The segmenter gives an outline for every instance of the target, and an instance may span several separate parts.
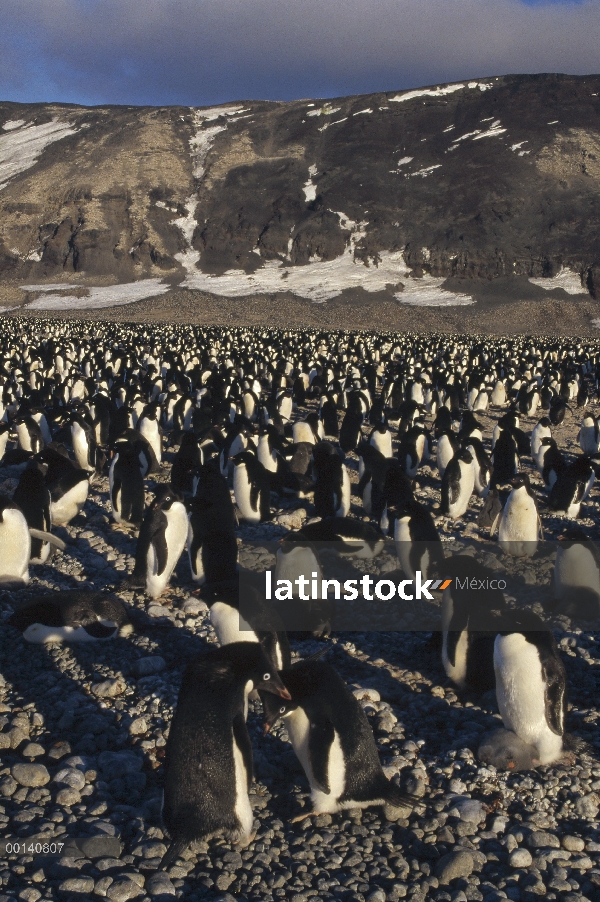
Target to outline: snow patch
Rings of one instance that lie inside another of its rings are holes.
[[[426,177],[438,168],[441,168],[442,164],[436,164],[429,167],[410,173],[406,173],[404,177],[409,177],[420,176],[424,178]]]
[[[439,97],[453,93],[466,87],[462,82],[457,84],[449,85],[442,87],[412,90],[389,98],[389,102],[402,102],[421,97]]]
[[[24,285],[20,286],[21,289],[28,292],[45,292],[61,290],[73,290],[74,287],[80,287],[64,283],[43,283],[45,284]]]
[[[450,126],[444,129],[443,132],[446,133],[454,129],[455,127],[455,125],[450,125]]]
[[[474,141],[489,137],[494,137],[504,133],[508,130],[500,127],[500,121],[496,120],[492,124],[487,131],[482,132],[474,136],[473,139]]]
[[[21,119],[19,120],[9,120],[1,127],[6,131],[10,131],[19,128],[25,124],[26,120]],[[2,308],[5,309],[11,309],[9,308]]]
[[[21,124],[15,124],[6,134],[0,135],[0,190],[4,189],[11,179],[35,165],[40,156],[47,146],[79,131],[70,124],[55,117],[49,122],[38,125],[25,126]],[[15,122],[21,123],[22,119]]]
[[[372,114],[373,110],[369,108],[360,111],[358,111],[352,114],[354,116],[364,114]]]
[[[403,291],[395,293],[394,297],[404,304],[412,306],[432,306],[439,307],[472,305],[476,302],[468,295],[445,290],[440,287],[446,279],[425,275],[420,279],[410,279],[405,282]]]
[[[317,172],[317,168],[316,164],[312,164],[309,168],[309,178],[303,187],[306,204],[316,199],[317,186],[314,184],[313,179]]]
[[[561,288],[566,292],[570,294],[582,294],[586,293],[581,283],[580,274],[568,269],[562,268],[558,274],[553,277],[529,278],[530,282],[541,287],[546,290],[551,290],[557,288]]]
[[[341,107],[333,107],[329,104],[327,104],[322,107],[310,111],[305,114],[309,117],[324,116],[328,116],[333,114],[341,110]]]
[[[411,162],[414,158],[409,156],[408,156],[401,158],[398,162],[398,167],[405,165]]]
[[[553,121],[546,123],[550,125],[554,124],[558,124],[559,122],[559,120],[553,120]]]
[[[318,129],[321,132],[334,125],[339,124],[347,120],[348,116],[341,119],[331,122],[326,123]]]
[[[529,143],[525,140],[518,143],[516,143],[510,146],[511,151],[516,151],[522,147],[524,143]]]
[[[84,309],[98,309],[126,305],[143,299],[160,295],[168,291],[171,286],[163,283],[162,278],[152,278],[136,282],[104,287],[89,287],[87,296],[83,297],[54,293],[45,293],[31,303],[26,305],[27,309],[45,310],[50,309],[75,310]],[[26,291],[39,290],[47,292],[51,286],[22,286]],[[61,289],[71,288],[74,286],[60,285]]]

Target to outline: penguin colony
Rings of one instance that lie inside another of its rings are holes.
[[[116,598],[120,592],[167,610],[174,579],[207,603],[212,631],[204,650],[186,667],[166,749],[162,819],[172,841],[161,866],[170,866],[190,843],[220,834],[242,847],[253,841],[253,817],[248,795],[252,780],[252,746],[246,724],[250,710],[262,710],[265,730],[275,732],[283,723],[310,787],[312,807],[302,817],[378,805],[412,809],[419,801],[385,776],[364,707],[331,665],[307,653],[301,639],[289,639],[275,618],[270,628],[239,630],[239,538],[282,537],[273,575],[283,577],[313,567],[312,543],[338,541],[359,561],[372,562],[382,553],[386,536],[394,541],[401,573],[412,580],[416,572],[490,577],[490,570],[472,558],[444,557],[443,546],[460,534],[500,548],[513,560],[532,556],[544,532],[560,540],[550,592],[561,614],[595,621],[600,614],[600,572],[593,545],[599,522],[593,488],[600,459],[600,430],[593,409],[599,402],[600,346],[535,340],[304,333],[107,325],[92,331],[85,324],[3,322],[0,369],[0,578],[14,603],[9,622],[29,642],[98,642],[131,636],[136,614]],[[447,677],[460,693],[494,692],[504,727],[481,743],[480,759],[502,770],[525,770],[560,762],[567,751],[586,753],[585,745],[567,733],[568,675],[552,631],[531,611],[504,621],[502,592],[476,596],[451,587],[441,597],[440,681]],[[69,525],[89,509],[91,492],[101,499],[111,527],[135,538],[135,564],[109,595],[81,577],[84,588],[50,594],[34,590],[57,554],[68,555]],[[501,611],[495,629],[477,622],[480,605]],[[334,623],[323,629],[337,642]]]

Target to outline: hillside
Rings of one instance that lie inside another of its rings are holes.
[[[0,104],[0,302],[2,309],[130,318],[344,326],[589,332],[600,313],[600,76],[504,76],[410,91],[348,97],[330,101],[243,102],[205,109]]]

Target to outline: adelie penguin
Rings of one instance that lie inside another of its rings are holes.
[[[477,757],[484,764],[494,766],[496,770],[517,772],[535,769],[539,764],[537,749],[522,740],[512,731],[499,727],[483,738],[477,752]]]
[[[330,442],[320,442],[315,447],[313,453],[313,471],[315,482],[314,496],[315,510],[316,515],[322,517],[337,516],[346,517],[350,511],[350,482],[347,470],[337,449]]]
[[[236,580],[237,574],[238,546],[235,531],[237,523],[235,513],[226,479],[220,472],[215,462],[204,465],[200,471],[196,494],[189,504],[189,524],[187,544],[192,578],[199,586]]]
[[[140,464],[138,449],[134,443],[124,442],[118,442],[111,463],[109,471],[109,492],[113,519],[116,523],[137,526],[141,524],[144,515],[145,499],[145,489]]]
[[[186,509],[179,496],[174,493],[171,487],[162,485],[157,491],[155,498],[145,516],[141,526],[136,549],[135,567],[132,575],[123,582],[125,586],[144,587],[147,594],[153,598],[159,597],[166,589],[174,569],[185,547],[188,534],[188,519]]]
[[[12,501],[4,496],[0,496],[0,585],[7,584],[23,585],[29,582],[29,566],[31,554],[31,538],[28,523],[20,508]]]
[[[252,748],[244,717],[248,695],[254,689],[289,700],[290,694],[258,643],[240,642],[207,652],[188,665],[185,671],[166,747],[162,819],[173,842],[161,862],[161,868],[166,869],[194,841],[207,840],[219,834],[242,848],[254,839],[253,816],[249,795],[253,774]]]
[[[13,500],[25,516],[28,526],[39,532],[50,533],[52,524],[50,509],[51,503],[50,493],[45,483],[42,467],[38,462],[31,462],[23,472],[13,496]],[[39,538],[31,538],[31,564],[43,564],[48,560],[52,547],[51,543]]]
[[[68,590],[55,592],[45,595],[37,595],[19,606],[8,621],[10,625],[21,631],[25,640],[32,643],[87,642],[104,641],[118,637],[126,637],[134,630],[122,602],[118,598],[99,592],[84,590]]]
[[[543,537],[543,530],[536,503],[527,475],[523,474],[513,480],[512,489],[503,509],[491,531],[493,536],[497,525],[499,536],[499,543],[503,550],[515,557],[530,556],[535,552],[539,539]]]
[[[409,498],[395,512],[394,539],[396,551],[403,571],[408,578],[415,579],[416,571],[421,570],[424,580],[433,573],[442,577],[441,567],[444,559],[443,548],[439,534],[432,517],[426,507],[413,498]]]
[[[328,517],[321,520],[303,524],[301,532],[310,542],[321,542],[334,543],[341,554],[348,554],[359,559],[371,559],[382,551],[385,543],[384,539],[378,531],[368,523],[347,517]]]
[[[236,504],[242,519],[251,523],[263,522],[271,518],[270,497],[270,490],[271,482],[268,472],[251,451],[244,451],[237,454],[233,459],[233,488]]]
[[[89,472],[80,469],[68,458],[55,449],[48,447],[37,457],[40,461],[48,466],[45,479],[51,497],[51,519],[54,526],[66,526],[83,510],[89,491]]]
[[[600,557],[595,544],[589,538],[585,531],[579,527],[573,526],[566,530],[559,538],[555,560],[553,580],[555,598],[557,602],[556,613],[565,614],[570,617],[594,622],[600,615]]]
[[[534,613],[526,611],[512,611],[507,614],[507,626],[496,636],[494,648],[494,665],[498,706],[505,728],[512,731],[523,741],[537,750],[540,765],[552,764],[562,757],[567,707],[566,674],[553,634]]]
[[[302,531],[292,531],[283,538],[277,551],[273,585],[280,588],[275,588],[273,605],[279,612],[286,629],[303,634],[306,639],[310,635],[321,636],[328,635],[332,629],[335,613],[335,605],[328,597],[322,598],[322,581],[323,573],[316,548]],[[316,588],[316,593],[309,591],[302,592],[298,580],[302,577],[309,582],[303,584],[306,589]],[[302,638],[299,634],[294,638]]]
[[[281,678],[292,696],[290,701],[280,701],[274,697],[263,698],[265,729],[270,731],[279,718],[283,718],[292,744],[310,785],[312,810],[292,820],[297,821],[324,813],[333,814],[345,809],[387,805],[412,809],[417,803],[416,799],[404,793],[387,779],[382,769],[372,731],[363,708],[334,668],[320,661],[308,660],[300,662],[281,672]]]
[[[474,490],[475,482],[475,475],[473,465],[473,455],[464,448],[458,452],[447,465],[441,485],[441,513],[454,519],[458,519],[464,515],[468,507],[470,498]]]
[[[550,509],[557,512],[563,512],[569,517],[575,519],[580,515],[581,504],[586,500],[596,477],[596,467],[587,455],[578,458],[566,467],[558,476],[551,489],[549,500]]]

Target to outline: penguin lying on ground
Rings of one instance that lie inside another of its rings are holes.
[[[127,636],[132,632],[133,628],[122,602],[116,597],[99,592],[75,589],[36,596],[19,606],[9,620],[9,624],[22,632],[25,640],[33,643],[70,642],[86,642],[104,640]]]
[[[252,749],[244,717],[249,692],[254,688],[288,700],[290,696],[276,670],[271,666],[259,643],[239,642],[208,651],[188,665],[185,671],[166,747],[162,819],[173,842],[159,866],[164,870],[194,841],[207,840],[220,833],[240,847],[246,847],[253,839],[253,815],[248,794],[253,776]]]
[[[333,813],[350,808],[364,808],[375,805],[413,808],[418,800],[407,795],[387,779],[383,772],[372,731],[363,708],[333,667],[318,661],[303,661],[280,673],[283,682],[291,694],[291,700],[282,702],[274,697],[264,698],[265,730],[269,731],[280,717],[284,718],[289,737],[310,785],[312,810],[296,818],[293,822],[324,813]]]

